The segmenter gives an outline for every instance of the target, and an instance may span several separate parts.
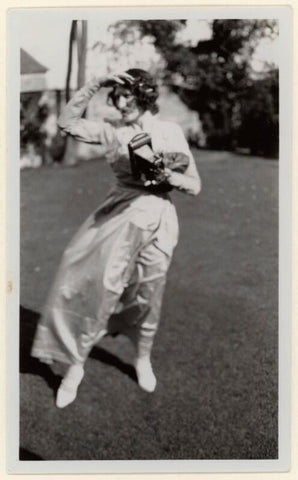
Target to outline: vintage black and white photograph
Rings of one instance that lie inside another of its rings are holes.
[[[257,469],[255,461],[280,461],[285,453],[281,440],[282,418],[281,382],[280,343],[280,276],[279,272],[280,190],[290,178],[279,176],[291,160],[281,153],[288,143],[281,131],[281,77],[289,72],[283,40],[286,22],[280,17],[280,9],[263,9],[232,10],[224,17],[214,9],[95,9],[36,9],[10,12],[11,68],[19,68],[14,99],[19,122],[9,126],[16,153],[10,158],[19,180],[20,265],[19,278],[19,310],[14,339],[19,372],[17,380],[18,468],[47,472],[45,463],[66,464],[76,471],[72,461],[96,461],[95,471],[112,471],[119,460],[145,471],[178,471],[172,461],[181,461],[185,470],[200,471],[200,461],[236,461],[245,461],[245,471]]]

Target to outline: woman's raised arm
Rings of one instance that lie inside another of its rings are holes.
[[[109,123],[102,121],[91,121],[81,117],[82,116],[87,107],[90,100],[97,91],[102,87],[109,87],[118,84],[125,84],[125,82],[130,82],[132,77],[125,73],[117,75],[113,74],[91,80],[83,87],[75,93],[71,100],[67,103],[58,119],[58,127],[64,132],[72,136],[76,139],[87,143],[104,144],[109,144],[113,142],[115,137],[114,127]]]

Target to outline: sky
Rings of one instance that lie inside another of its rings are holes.
[[[37,22],[32,22],[32,18],[28,21],[22,21],[18,32],[20,45],[24,49],[37,60],[49,69],[47,75],[47,80],[48,88],[64,88],[66,77],[66,73],[68,57],[68,45],[71,21],[61,17],[55,18],[55,22],[49,22],[48,18],[45,16],[39,18]],[[192,19],[187,21],[187,27],[180,33],[179,38],[184,41],[189,41],[194,45],[200,40],[211,38],[210,37],[211,32],[209,24],[210,21]],[[101,17],[100,21],[96,20],[88,20],[88,47],[91,47],[96,41],[111,42],[111,36],[108,32],[108,27],[111,22],[108,18]],[[271,43],[265,40],[259,47],[254,60],[254,67],[257,71],[262,69],[263,61],[267,60],[277,64],[278,62],[278,42]]]

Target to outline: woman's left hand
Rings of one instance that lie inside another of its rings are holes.
[[[163,171],[164,177],[165,177],[165,181],[170,184],[171,184],[171,182],[172,170],[169,168],[165,167]]]
[[[98,85],[101,87],[112,87],[116,85],[134,84],[134,79],[132,76],[125,72],[122,73],[114,74],[109,74],[105,76],[97,78]]]

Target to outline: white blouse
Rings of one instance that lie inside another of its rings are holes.
[[[100,120],[93,121],[81,117],[87,107],[90,99],[96,93],[100,87],[96,82],[90,81],[74,95],[65,107],[57,122],[61,130],[79,140],[87,143],[100,144],[106,146],[106,158],[120,183],[132,186],[143,186],[142,180],[135,180],[132,175],[130,166],[128,144],[135,135],[141,132],[146,132],[151,136],[153,152],[158,153],[178,152],[186,154],[189,158],[189,165],[184,173],[172,172],[168,180],[173,187],[192,195],[197,195],[201,189],[201,182],[195,162],[181,128],[175,123],[161,120],[147,110],[135,123],[125,124],[122,120],[116,121]]]

